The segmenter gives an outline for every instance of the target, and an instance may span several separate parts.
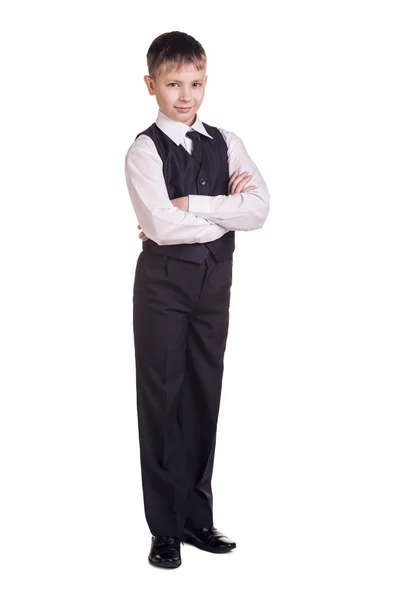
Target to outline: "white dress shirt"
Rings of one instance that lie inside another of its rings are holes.
[[[125,157],[125,172],[128,189],[133,207],[142,230],[148,238],[160,245],[187,243],[208,242],[219,238],[229,230],[254,230],[262,227],[268,215],[270,195],[266,184],[257,167],[248,154],[241,139],[233,132],[218,128],[227,143],[229,178],[235,170],[240,173],[247,171],[251,178],[245,186],[255,185],[257,188],[248,192],[214,196],[186,194],[189,198],[188,212],[180,210],[171,203],[163,175],[163,162],[152,139],[144,134],[139,135],[129,148]],[[193,141],[186,136],[187,131],[195,130],[211,138],[198,116],[192,127],[171,119],[159,110],[156,125],[178,145],[182,144],[191,155],[193,145]]]

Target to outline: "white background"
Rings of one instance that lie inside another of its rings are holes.
[[[399,383],[399,201],[399,20],[395,18],[396,2],[308,1],[168,3],[80,2],[8,2],[2,10],[1,180],[1,449],[1,595],[3,599],[130,600],[134,598],[269,598],[273,600],[398,599],[400,594]],[[266,180],[271,196],[271,211],[262,230],[237,233],[229,331],[213,482],[215,526],[237,542],[237,550],[221,556],[182,546],[182,566],[173,572],[153,568],[146,562],[151,540],[143,512],[136,419],[132,310],[133,275],[141,244],[124,176],[124,157],[135,136],[155,121],[158,107],[144,85],[147,50],[155,36],[170,30],[187,31],[202,43],[208,55],[208,82],[200,119],[238,134]]]

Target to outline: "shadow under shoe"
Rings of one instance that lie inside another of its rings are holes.
[[[236,543],[220,532],[213,526],[211,527],[193,528],[185,526],[182,537],[182,541],[193,545],[203,550],[215,553],[222,553],[230,551],[236,547]]]
[[[180,546],[181,542],[179,537],[165,536],[152,536],[150,552],[148,558],[149,561],[152,565],[164,568],[175,568],[181,566],[181,561]]]

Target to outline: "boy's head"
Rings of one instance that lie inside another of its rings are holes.
[[[207,63],[206,54],[201,44],[191,36],[185,33],[177,31],[172,31],[158,36],[149,47],[147,54],[147,61],[149,74],[144,77],[150,95],[155,95],[160,110],[171,119],[184,123],[190,127],[196,119],[196,114],[200,107],[203,100],[207,78],[205,74]],[[180,110],[184,107],[188,110]]]

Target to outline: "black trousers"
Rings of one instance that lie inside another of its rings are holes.
[[[184,525],[203,527],[213,525],[213,501],[211,485],[224,364],[224,355],[228,331],[230,296],[232,280],[232,259],[218,263],[210,254],[202,264],[142,251],[137,260],[133,292],[133,324],[135,355],[138,426],[143,497],[146,520],[153,535],[181,536]]]

